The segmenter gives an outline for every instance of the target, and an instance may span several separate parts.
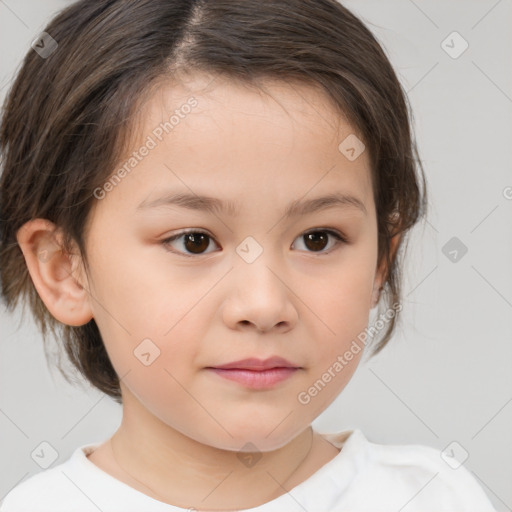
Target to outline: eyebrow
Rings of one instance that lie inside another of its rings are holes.
[[[202,195],[198,195],[191,193],[174,193],[170,192],[163,195],[152,200],[146,199],[139,204],[136,209],[138,211],[165,206],[176,206],[193,210],[208,212],[212,214],[223,213],[233,217],[239,215],[239,208],[237,203],[232,201],[226,201],[213,197]],[[354,196],[338,192],[315,198],[306,200],[300,199],[292,201],[286,208],[283,215],[284,219],[308,214],[336,207],[354,208],[359,210],[367,216],[367,211],[363,202],[358,198]]]

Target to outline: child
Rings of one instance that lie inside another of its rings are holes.
[[[1,512],[254,510],[259,512],[310,511],[490,511],[494,508],[467,469],[452,470],[434,448],[415,445],[389,446],[372,443],[357,429],[331,434],[315,433],[310,424],[333,402],[355,373],[369,334],[382,333],[372,348],[376,355],[390,339],[401,307],[398,253],[405,236],[426,211],[424,176],[411,133],[408,102],[384,52],[364,24],[335,0],[209,0],[81,0],[64,9],[48,26],[30,51],[7,98],[1,128],[1,276],[3,297],[10,309],[24,295],[44,333],[57,332],[71,361],[91,384],[123,405],[122,424],[110,439],[77,448],[69,460],[25,480],[6,495]],[[369,313],[380,305],[380,325],[368,330]]]

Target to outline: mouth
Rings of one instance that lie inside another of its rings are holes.
[[[238,384],[251,389],[266,389],[271,388],[286,380],[302,368],[280,357],[272,357],[264,360],[254,358],[246,359],[212,367],[207,367],[206,369],[225,379],[238,383]]]

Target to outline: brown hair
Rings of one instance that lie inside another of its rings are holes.
[[[153,86],[163,79],[172,79],[179,70],[205,71],[251,84],[266,78],[319,85],[362,137],[370,156],[378,229],[378,261],[387,263],[388,272],[384,290],[388,305],[399,303],[401,274],[396,252],[390,255],[391,237],[409,230],[426,210],[426,185],[422,166],[411,132],[412,116],[408,100],[381,46],[361,21],[336,0],[81,0],[64,9],[44,29],[59,45],[46,59],[30,49],[6,98],[0,131],[0,147],[3,169],[0,186],[0,275],[3,298],[11,311],[24,294],[46,341],[48,329],[62,340],[70,361],[91,384],[121,403],[120,383],[108,356],[95,320],[78,327],[60,324],[48,311],[35,289],[16,238],[16,231],[32,218],[47,218],[63,231],[66,251],[74,240],[86,265],[85,234],[88,218],[96,200],[92,192],[107,180],[129,139],[133,116]],[[371,354],[377,354],[389,341],[398,317],[398,310]]]

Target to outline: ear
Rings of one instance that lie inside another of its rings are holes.
[[[87,291],[88,287],[82,265],[82,261],[79,254],[73,255],[65,253],[62,243],[62,234],[53,223],[45,219],[33,219],[24,224],[17,232],[17,240],[23,253],[29,272],[37,292],[51,314],[59,321],[67,325],[76,326],[84,325],[93,318]]]
[[[371,308],[373,309],[377,304],[380,298],[380,294],[384,284],[387,280],[389,269],[387,268],[386,261],[383,259],[376,273],[372,294],[372,299]],[[393,261],[396,255],[396,252],[400,243],[402,236],[401,232],[391,238],[390,247],[390,260]]]

